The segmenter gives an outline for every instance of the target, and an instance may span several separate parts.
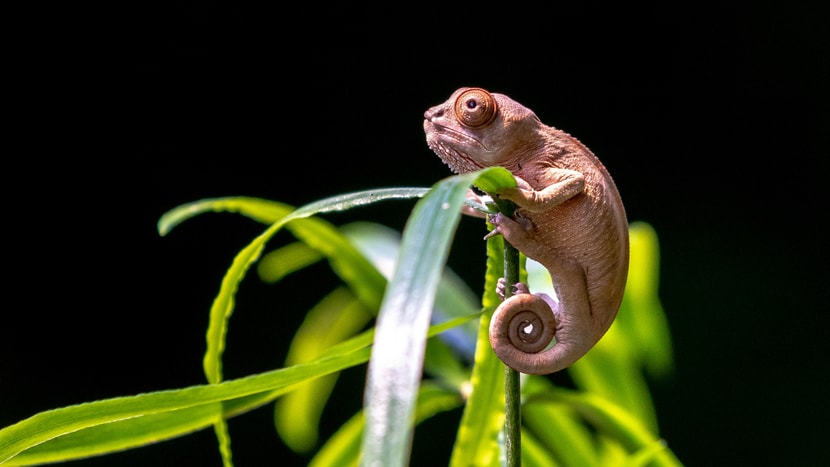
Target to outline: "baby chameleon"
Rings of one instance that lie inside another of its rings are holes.
[[[546,294],[531,294],[525,284],[516,284],[516,294],[503,301],[493,314],[490,326],[490,341],[495,352],[506,365],[522,373],[549,374],[568,367],[590,350],[611,326],[621,302],[627,277],[629,248],[628,226],[623,205],[615,184],[604,166],[589,149],[569,134],[542,123],[532,111],[506,96],[477,88],[460,88],[447,101],[425,111],[424,127],[428,146],[456,173],[470,172],[491,166],[504,166],[516,177],[518,187],[501,190],[496,195],[517,204],[516,216],[510,218],[499,213],[488,218],[494,228],[491,234],[499,234],[514,247],[545,267],[551,276],[558,302]],[[503,279],[498,294],[504,298]],[[554,336],[556,344],[549,346]]]

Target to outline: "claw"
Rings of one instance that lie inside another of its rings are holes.
[[[501,233],[498,227],[496,227],[496,228],[486,234],[483,238],[485,240],[486,240],[497,235],[500,235]]]
[[[511,290],[511,296],[519,294],[529,294],[530,292],[528,286],[524,283],[520,282],[512,285]],[[504,295],[506,281],[503,277],[499,279],[497,284],[496,291],[497,295],[503,300],[505,299],[505,293]]]
[[[503,214],[500,212],[488,216],[488,222],[494,226],[493,230],[491,230],[488,234],[484,236],[484,240],[486,240],[497,235],[501,235],[502,233],[500,227],[500,222],[502,218]]]

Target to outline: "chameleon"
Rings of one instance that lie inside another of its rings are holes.
[[[497,234],[527,257],[540,263],[550,274],[555,294],[532,293],[524,283],[515,284],[511,290],[516,292],[505,299],[505,280],[501,277],[497,287],[500,303],[493,312],[489,327],[490,346],[506,365],[520,372],[531,374],[550,374],[567,368],[593,348],[613,323],[621,303],[627,278],[629,258],[628,221],[617,186],[601,161],[580,141],[566,132],[543,123],[533,111],[503,94],[493,93],[479,87],[462,87],[453,92],[449,99],[425,111],[423,125],[428,147],[455,173],[465,173],[493,166],[503,166],[515,176],[517,186],[499,190],[491,195],[514,202],[517,209],[512,217],[499,213],[485,215],[492,228],[485,238]],[[470,196],[481,198],[471,188]]]

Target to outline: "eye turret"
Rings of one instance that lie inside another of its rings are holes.
[[[455,113],[460,124],[471,129],[477,129],[485,127],[495,119],[498,110],[498,106],[494,96],[485,90],[480,88],[470,88],[459,95],[456,100],[454,106]]]

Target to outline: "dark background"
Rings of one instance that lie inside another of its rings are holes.
[[[76,31],[91,39],[83,51],[56,45],[89,58],[50,68],[56,100],[37,108],[38,119],[22,122],[36,131],[6,170],[5,316],[0,347],[0,427],[38,412],[80,402],[202,383],[201,363],[208,310],[232,256],[264,228],[232,214],[202,215],[160,238],[154,228],[161,213],[199,198],[232,195],[258,196],[297,205],[347,191],[390,186],[428,186],[450,174],[423,142],[422,113],[464,85],[505,93],[534,110],[543,121],[576,135],[604,161],[621,191],[630,220],[651,222],[661,241],[661,295],[675,342],[675,375],[652,385],[663,437],[687,465],[819,465],[827,462],[826,437],[828,416],[827,271],[828,60],[827,15],[791,2],[678,6],[604,6],[590,1],[539,9],[475,4],[455,9],[424,3],[415,8],[305,5],[292,8],[216,1],[170,3],[109,11]],[[229,332],[225,377],[241,376],[279,366],[303,312],[336,282],[323,264],[311,276],[291,277],[277,287],[262,286],[255,278],[243,282]],[[73,465],[220,465],[213,432],[208,430],[186,437]],[[236,465],[304,465],[306,459],[290,454],[273,433],[270,406],[230,421]],[[450,256],[451,265],[478,291],[485,261],[480,223],[464,220]],[[417,430],[413,463],[447,459],[459,413],[451,413]],[[325,412],[324,436],[360,406],[363,369],[346,370],[338,387],[338,404]],[[401,200],[326,217],[336,223],[363,218],[402,228],[412,203]]]

